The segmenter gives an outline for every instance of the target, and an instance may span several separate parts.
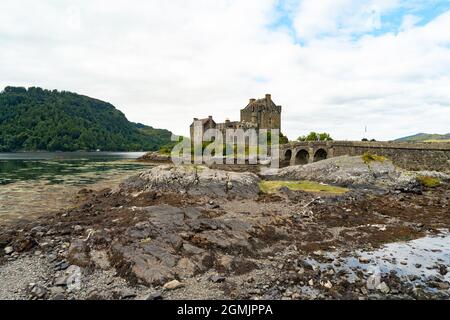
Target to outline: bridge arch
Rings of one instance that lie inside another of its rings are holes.
[[[283,160],[289,164],[291,160],[292,156],[292,151],[291,149],[287,149],[284,154],[284,158]]]
[[[298,151],[295,156],[295,164],[298,165],[308,164],[309,162],[310,155],[308,151],[304,149],[302,149]]]
[[[328,155],[327,151],[325,149],[321,148],[316,151],[314,155],[314,162],[315,162],[327,159]]]

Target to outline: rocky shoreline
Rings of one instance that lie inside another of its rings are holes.
[[[414,173],[400,171],[389,162],[364,164],[359,157],[342,157],[302,167],[292,167],[262,174],[226,172],[199,166],[174,167],[170,165],[158,166],[126,180],[118,186],[100,191],[80,190],[78,203],[74,208],[26,222],[0,228],[0,299],[296,299],[449,299],[450,295],[448,244],[450,221],[448,176],[440,173]],[[294,180],[305,179],[345,186],[350,190],[344,194],[313,193],[282,188],[274,195],[260,192],[259,183],[263,180]],[[439,185],[431,187],[422,185],[417,177],[424,175],[439,178]],[[393,254],[397,249],[404,253],[422,250],[431,254],[422,262],[416,254],[407,255]],[[396,247],[399,242],[409,248]]]
[[[141,162],[160,163],[170,163],[171,161],[170,155],[166,154],[162,154],[158,152],[149,152],[145,154],[137,159],[137,161]]]

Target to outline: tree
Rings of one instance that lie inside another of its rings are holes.
[[[171,132],[167,130],[157,129],[140,124],[138,125],[128,121],[123,113],[118,110],[111,104],[95,99],[69,92],[62,92],[46,90],[38,87],[27,88],[17,87],[6,87],[0,94],[0,151],[36,150],[63,151],[85,150],[126,151],[158,150],[162,146],[171,142]]]
[[[321,133],[311,132],[307,135],[298,137],[297,141],[331,141],[333,140],[329,133]]]

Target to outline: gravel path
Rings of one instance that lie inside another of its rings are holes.
[[[48,281],[50,270],[48,265],[45,260],[37,256],[28,256],[12,261],[8,262],[0,266],[0,283],[2,284],[0,287],[0,300],[19,300],[28,299],[29,294],[26,291],[30,283],[40,284],[44,284]]]

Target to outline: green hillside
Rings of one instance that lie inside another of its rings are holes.
[[[15,151],[34,151],[38,150],[59,151],[93,150],[112,151],[149,151],[156,150],[170,142],[171,132],[166,130],[158,129],[128,121],[123,113],[110,104],[99,100],[69,92],[43,89],[34,87],[26,89],[19,87],[6,87],[0,94],[0,151],[4,152]]]
[[[434,134],[420,133],[415,135],[404,137],[396,140],[394,141],[405,142],[450,142],[450,133],[446,134]]]

